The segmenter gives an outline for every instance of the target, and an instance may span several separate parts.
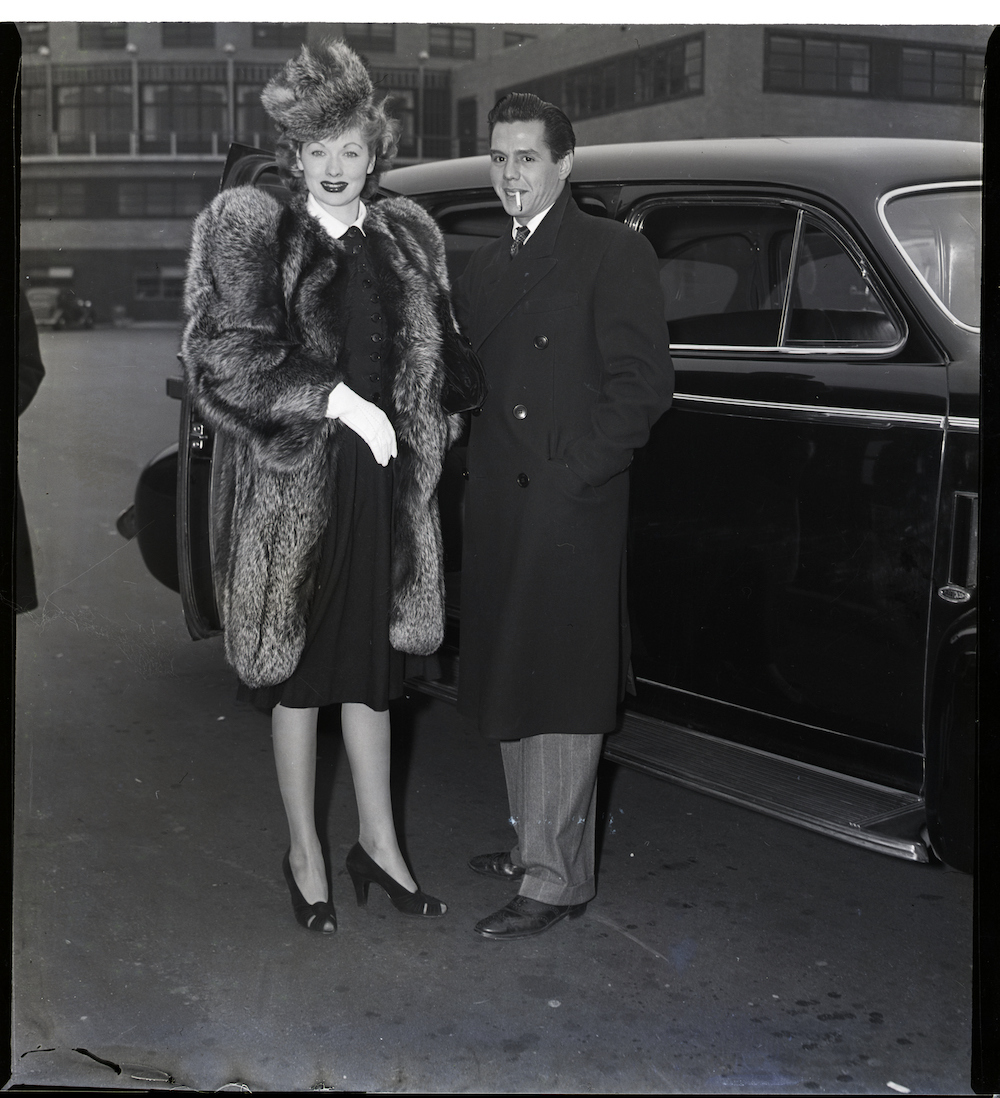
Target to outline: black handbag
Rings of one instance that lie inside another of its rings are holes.
[[[441,406],[447,414],[475,411],[481,408],[488,394],[488,385],[483,367],[469,340],[458,327],[447,301],[442,300],[439,309],[443,343],[442,354],[444,377],[441,394]]]

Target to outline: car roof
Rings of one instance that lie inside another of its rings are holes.
[[[837,182],[851,190],[880,195],[897,188],[932,182],[975,180],[982,177],[982,145],[977,142],[909,138],[789,138],[773,137],[639,142],[577,147],[571,179],[572,183],[745,182],[791,186],[828,193],[837,172],[842,173]],[[483,155],[398,168],[383,175],[381,185],[384,192],[411,196],[489,188],[489,155]]]

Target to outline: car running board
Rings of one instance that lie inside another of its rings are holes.
[[[930,862],[929,848],[920,833],[925,817],[925,802],[920,796],[826,770],[628,711],[618,732],[606,738],[605,759],[856,846],[916,862]],[[407,684],[412,690],[453,703],[457,697],[457,659],[442,657],[443,678],[437,681],[410,679]]]

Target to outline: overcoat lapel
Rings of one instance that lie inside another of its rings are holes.
[[[554,253],[559,229],[568,204],[571,200],[570,188],[567,184],[551,209],[529,240],[528,245],[512,260],[509,254],[509,240],[506,234],[490,247],[494,252],[487,261],[478,304],[473,315],[478,319],[471,337],[477,351],[501,322],[539,282],[557,266],[559,260]]]

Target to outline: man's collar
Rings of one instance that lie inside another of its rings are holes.
[[[523,224],[529,229],[529,237],[536,230],[538,226],[556,203],[554,201],[551,205],[541,212],[535,215]],[[511,232],[512,239],[516,235],[516,231],[521,224],[516,219],[512,221]]]
[[[323,208],[313,195],[309,193],[306,204],[306,209],[321,225],[332,238],[338,239],[344,235],[350,227],[356,226],[364,233],[363,224],[367,214],[367,209],[363,201],[359,201],[359,213],[355,221],[350,225],[344,223]]]

